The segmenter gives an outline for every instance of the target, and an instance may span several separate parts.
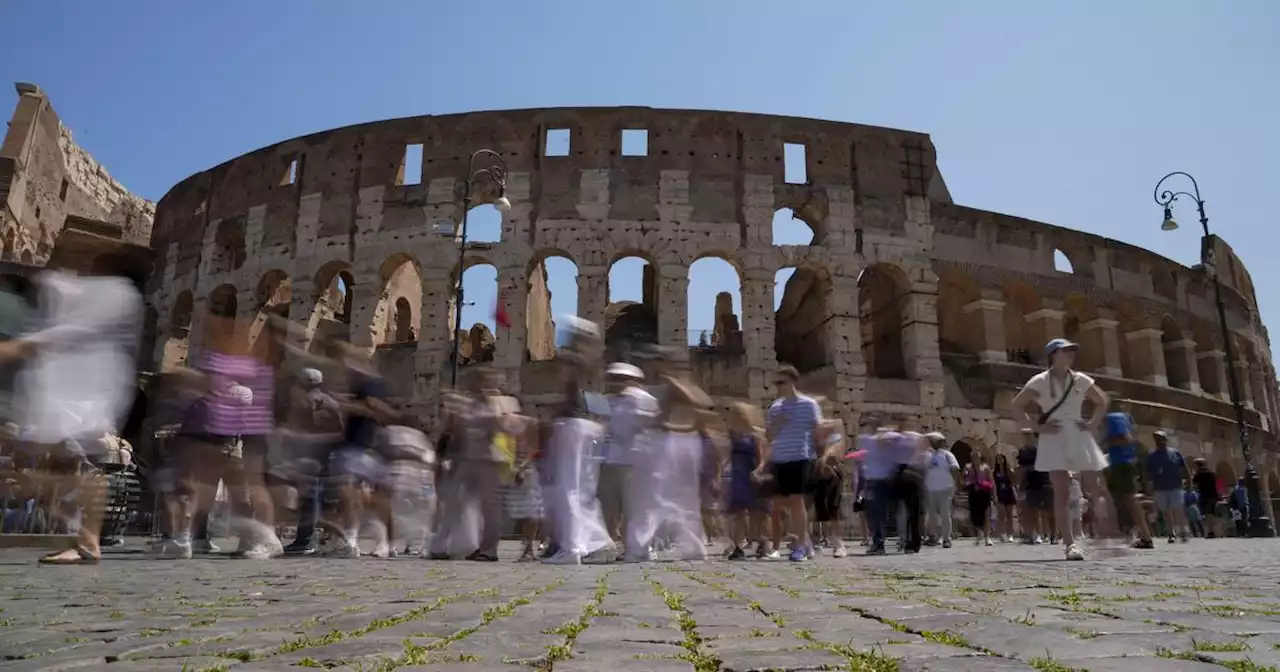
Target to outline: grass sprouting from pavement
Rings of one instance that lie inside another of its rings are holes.
[[[850,672],[897,672],[900,668],[900,661],[877,650],[863,651],[856,650],[849,644],[839,644],[817,640],[808,630],[798,630],[793,633],[796,637],[807,641],[809,649],[826,651],[844,658]]]
[[[1195,651],[1202,652],[1238,652],[1250,650],[1251,648],[1246,642],[1240,641],[1214,642],[1197,641],[1193,637],[1192,642],[1192,647]]]
[[[1028,664],[1039,672],[1086,672],[1077,668],[1072,668],[1062,664],[1048,657],[1038,657],[1029,659]]]
[[[575,642],[580,633],[588,628],[590,619],[601,614],[600,606],[608,593],[607,579],[612,572],[600,574],[596,581],[596,587],[591,600],[587,604],[579,617],[551,630],[546,631],[546,634],[558,634],[564,637],[563,641],[550,647],[547,652],[544,664],[538,666],[540,670],[551,670],[556,662],[570,659]]]
[[[686,650],[676,658],[693,665],[696,672],[716,672],[720,669],[721,661],[704,650],[703,644],[704,640],[697,630],[697,624],[691,612],[684,604],[685,595],[670,590],[654,579],[648,578],[656,594],[663,599],[669,610],[675,614],[677,624],[683,635],[680,646]]]

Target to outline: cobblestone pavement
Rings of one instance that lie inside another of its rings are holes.
[[[349,670],[422,670],[464,672],[499,669],[624,671],[796,670],[1105,671],[1277,670],[1280,658],[1280,540],[1200,540],[1150,551],[1094,550],[1086,563],[1066,563],[1058,546],[927,549],[921,556],[829,558],[803,563],[760,561],[557,567],[523,564],[443,563],[404,558],[392,560],[286,559],[262,562],[213,557],[181,562],[150,559],[140,554],[115,554],[96,567],[37,567],[35,550],[0,550],[0,670],[271,670],[322,667]],[[515,547],[503,547],[504,558],[514,557]]]

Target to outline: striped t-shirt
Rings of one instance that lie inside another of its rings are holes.
[[[275,377],[271,368],[251,355],[231,355],[208,351],[197,368],[209,377],[209,391],[203,403],[203,428],[206,433],[219,436],[261,436],[270,433],[274,427],[274,405]],[[232,392],[232,386],[243,386],[252,391],[252,400],[247,406]]]
[[[770,432],[773,436],[771,454],[771,461],[775,463],[785,463],[811,460],[814,456],[813,447],[814,434],[821,420],[821,410],[816,400],[805,395],[797,394],[790,397],[778,398],[768,409],[767,423],[770,428],[778,427],[776,432]]]

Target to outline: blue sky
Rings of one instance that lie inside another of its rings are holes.
[[[325,128],[398,116],[541,106],[612,105],[725,109],[826,118],[930,132],[941,168],[956,202],[1119,238],[1185,263],[1195,263],[1199,248],[1195,228],[1162,234],[1151,188],[1169,170],[1188,170],[1199,180],[1214,230],[1234,246],[1252,272],[1266,321],[1280,320],[1280,299],[1268,291],[1280,281],[1280,266],[1266,263],[1279,242],[1273,195],[1280,178],[1273,162],[1280,152],[1280,4],[1272,0],[1201,0],[896,2],[717,0],[482,2],[292,0],[215,2],[51,0],[6,4],[9,56],[0,63],[0,80],[38,82],[81,142],[133,191],[154,199],[183,177],[258,147]],[[731,272],[698,266],[693,279],[691,330],[711,328],[707,315],[716,292],[737,287]],[[492,317],[493,285],[476,282],[480,269],[468,276],[469,322]],[[556,313],[573,311],[574,282],[553,267]],[[615,274],[616,298],[638,298],[638,267]],[[1194,224],[1194,210],[1186,203],[1176,213],[1187,224]],[[10,110],[16,94],[5,88],[0,103]]]

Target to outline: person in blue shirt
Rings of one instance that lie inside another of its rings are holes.
[[[1239,478],[1229,497],[1228,503],[1236,531],[1237,537],[1248,537],[1248,524],[1250,504],[1244,478]]]
[[[1109,465],[1106,472],[1108,489],[1116,505],[1117,515],[1121,520],[1121,526],[1136,528],[1139,538],[1134,544],[1134,548],[1151,549],[1153,545],[1146,516],[1137,499],[1139,469],[1137,451],[1137,443],[1133,436],[1133,420],[1127,413],[1113,412],[1105,416],[1104,423]]]
[[[1146,458],[1145,469],[1153,484],[1157,511],[1162,515],[1168,530],[1168,543],[1175,543],[1175,532],[1183,542],[1187,541],[1187,523],[1184,507],[1183,486],[1186,462],[1178,451],[1169,446],[1167,434],[1163,431],[1154,432],[1155,449]]]
[[[1197,493],[1194,489],[1187,489],[1184,493],[1184,499],[1185,515],[1187,519],[1191,534],[1196,537],[1205,537],[1206,533],[1203,516],[1199,506],[1199,497]]]

